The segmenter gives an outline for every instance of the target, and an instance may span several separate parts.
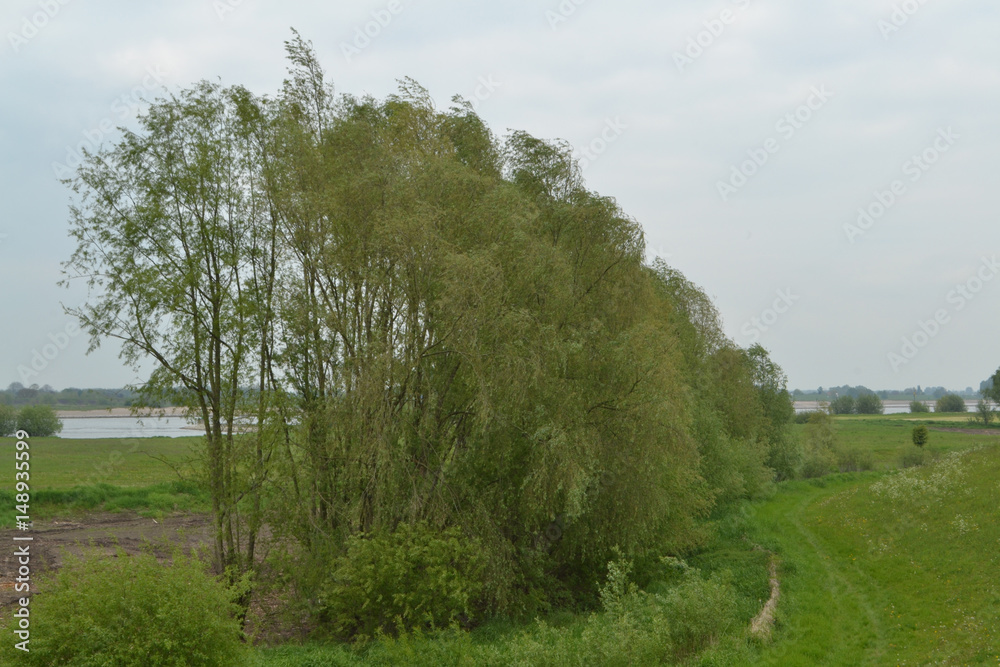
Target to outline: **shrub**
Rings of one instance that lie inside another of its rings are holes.
[[[347,553],[338,559],[331,577],[324,585],[320,602],[320,618],[337,635],[365,641],[380,633],[391,634],[401,631],[442,629],[458,622],[471,620],[483,589],[484,556],[478,541],[465,538],[456,527],[441,531],[427,524],[401,525],[391,535],[353,536],[348,539]]]
[[[844,395],[833,400],[830,404],[830,409],[833,414],[841,415],[844,414],[853,414],[856,408],[855,399],[849,395]]]
[[[794,423],[799,424],[805,424],[809,422],[813,414],[826,414],[821,411],[806,411],[798,413],[794,416]]]
[[[935,410],[935,412],[942,413],[959,413],[968,411],[964,400],[959,396],[955,394],[946,394],[937,400]]]
[[[919,425],[912,430],[912,435],[911,435],[913,444],[919,447],[923,447],[928,442],[929,436],[929,432],[926,426],[922,425]]]
[[[930,412],[930,408],[923,401],[912,400],[909,405],[911,413],[926,413]]]
[[[909,447],[904,450],[901,461],[902,468],[909,468],[924,465],[927,459],[927,452],[921,448],[915,446],[913,447]]]
[[[247,655],[230,590],[208,574],[200,561],[175,554],[171,566],[163,566],[151,555],[129,556],[120,551],[114,558],[96,555],[83,557],[68,556],[58,573],[43,581],[30,606],[31,642],[28,654],[13,648],[13,641],[5,641],[0,650],[10,661],[0,661],[11,665],[16,653],[19,665],[74,665],[80,667],[112,665],[175,666],[224,666],[244,664]],[[11,619],[4,634],[10,638],[15,619]]]
[[[13,435],[17,428],[17,412],[13,407],[6,405],[0,405],[0,437],[5,437]]]
[[[835,452],[837,444],[832,421],[829,415],[824,412],[816,412],[811,415],[805,429],[804,457],[801,472],[802,476],[806,478],[820,477],[832,472],[837,463]]]
[[[843,448],[836,451],[837,466],[841,472],[849,472],[868,471],[874,469],[874,459],[873,455],[870,451],[853,448]]]
[[[681,583],[666,594],[656,596],[670,622],[675,655],[680,658],[694,654],[717,640],[735,623],[736,609],[736,597],[728,571],[717,573],[707,580],[703,579],[697,569],[691,568],[685,572]]]
[[[855,409],[858,414],[884,414],[884,406],[882,401],[878,394],[870,393],[859,396],[855,403]]]
[[[17,419],[17,428],[25,431],[32,437],[49,437],[61,432],[63,426],[54,409],[48,405],[35,405],[22,408]]]
[[[977,404],[975,414],[973,418],[973,422],[981,424],[986,427],[989,427],[995,416],[990,402],[981,398]]]

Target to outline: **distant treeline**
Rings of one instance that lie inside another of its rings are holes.
[[[805,390],[797,389],[791,392],[794,400],[799,401],[828,401],[841,396],[848,396],[856,398],[869,394],[875,394],[883,400],[936,400],[948,394],[956,394],[964,398],[978,398],[980,394],[978,390],[968,387],[963,390],[949,390],[944,387],[912,387],[900,390],[896,389],[888,390],[872,390],[862,385],[854,386],[844,386],[824,388],[820,387],[816,390]],[[980,386],[981,390],[988,382],[984,382]]]
[[[68,388],[57,391],[48,385],[41,387],[36,386],[26,387],[16,381],[5,390],[0,391],[0,404],[18,407],[34,405],[49,405],[59,409],[99,409],[131,406],[136,397],[135,393],[127,389],[88,389]]]

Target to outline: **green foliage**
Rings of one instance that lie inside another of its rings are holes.
[[[929,457],[928,452],[920,446],[915,445],[905,448],[900,459],[900,466],[903,468],[910,468],[924,465],[928,461]]]
[[[855,402],[855,411],[859,414],[884,414],[884,406],[880,397],[874,393],[867,393],[859,396]]]
[[[816,412],[811,415],[805,429],[804,456],[801,474],[806,478],[812,478],[821,477],[833,471],[837,463],[836,451],[837,447],[837,440],[832,421],[830,415],[824,412]]]
[[[321,594],[321,618],[338,636],[370,638],[377,634],[442,629],[457,623],[467,624],[475,618],[482,595],[484,558],[478,541],[465,538],[457,528],[441,531],[422,523],[412,526],[402,524],[389,536],[353,536],[349,538],[346,554],[338,559]]]
[[[235,614],[231,592],[216,579],[206,573],[204,564],[176,553],[170,566],[161,565],[152,555],[129,556],[120,551],[114,558],[95,554],[82,558],[69,555],[58,572],[44,581],[30,604],[31,640],[29,653],[13,649],[13,641],[5,641],[0,649],[9,664],[42,665],[73,665],[81,667],[104,667],[110,665],[129,665],[189,667],[193,666],[220,667],[245,664],[248,655]],[[6,635],[10,637],[16,618],[8,621]]]
[[[795,424],[803,425],[809,422],[813,415],[823,411],[805,411],[803,412],[796,413],[793,420]]]
[[[32,514],[38,518],[64,515],[80,512],[104,512],[133,511],[145,516],[160,517],[173,512],[206,512],[211,509],[207,493],[204,489],[192,482],[172,481],[146,487],[120,487],[107,484],[74,487],[67,490],[42,488],[32,494]],[[0,527],[13,527],[15,515],[15,490],[0,490]]]
[[[930,412],[930,408],[925,402],[921,401],[914,400],[909,403],[910,413],[926,413]]]
[[[61,432],[63,426],[54,409],[47,405],[35,405],[22,408],[17,417],[17,429],[26,431],[32,437],[49,437]]]
[[[11,406],[0,404],[0,437],[7,437],[13,435],[17,428],[17,411]]]
[[[955,394],[946,394],[936,401],[935,413],[960,413],[968,411],[964,399]]]
[[[291,70],[277,98],[254,98],[246,89],[204,82],[151,105],[135,132],[86,160],[71,184],[79,194],[71,231],[78,245],[65,271],[87,280],[93,297],[77,314],[95,347],[108,337],[122,340],[124,358],[138,367],[150,355],[159,363],[141,392],[146,402],[181,400],[204,421],[203,470],[216,519],[215,557],[222,563],[252,569],[254,537],[271,513],[287,562],[308,568],[337,561],[327,612],[338,632],[369,634],[377,630],[448,625],[480,598],[471,581],[481,582],[483,605],[495,614],[521,615],[555,603],[594,604],[602,568],[617,546],[629,558],[691,550],[706,538],[705,518],[716,508],[768,493],[774,478],[794,475],[799,447],[787,432],[792,409],[785,376],[761,346],[741,349],[725,336],[717,311],[705,292],[660,260],[647,267],[643,230],[613,199],[587,190],[570,146],[517,132],[500,141],[466,103],[439,110],[426,90],[410,79],[386,99],[335,96],[310,46],[297,35],[286,44]],[[483,560],[467,563],[445,581],[416,585],[417,544],[469,555],[466,543],[427,542],[424,523],[457,531],[475,545]],[[238,417],[255,416],[259,428],[240,434]],[[392,550],[391,559],[377,560],[376,546]],[[348,617],[367,602],[363,620]]]
[[[929,429],[924,425],[915,426],[912,431],[911,437],[913,444],[919,447],[923,447],[928,442],[929,436]]]
[[[973,421],[987,427],[993,422],[996,416],[990,401],[984,399],[980,399],[977,404],[976,410],[973,419]]]
[[[845,414],[853,414],[856,409],[855,398],[850,395],[845,395],[835,398],[830,404],[830,411],[834,414],[840,415]]]
[[[857,447],[838,447],[835,452],[837,464],[837,468],[841,472],[852,472],[869,471],[874,468],[874,457],[871,452]]]

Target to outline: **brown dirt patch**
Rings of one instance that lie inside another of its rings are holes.
[[[18,564],[14,555],[15,548],[25,544],[30,544],[32,592],[36,590],[37,577],[61,566],[65,554],[81,554],[85,549],[94,548],[110,557],[119,549],[129,554],[137,554],[150,548],[159,557],[167,557],[173,548],[180,547],[187,552],[212,544],[212,527],[209,515],[179,515],[155,519],[141,517],[133,513],[98,513],[79,518],[36,521],[29,532],[10,529],[0,530],[0,544],[4,545],[0,557],[0,609],[12,605],[21,594],[15,594],[14,587]],[[34,538],[32,542],[14,542],[14,536],[30,536]]]

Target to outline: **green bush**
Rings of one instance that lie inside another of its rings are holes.
[[[919,447],[923,447],[928,442],[929,436],[929,432],[926,426],[920,425],[913,428],[911,436],[913,444]]]
[[[319,604],[320,618],[336,635],[365,641],[380,633],[391,634],[402,631],[444,629],[455,623],[472,621],[483,587],[484,556],[478,541],[465,538],[456,527],[442,531],[426,524],[402,525],[388,536],[354,536],[348,539],[347,554],[338,558],[331,577],[324,586]]]
[[[859,414],[884,414],[884,406],[882,400],[877,394],[869,393],[858,397],[855,402],[855,411]]]
[[[853,414],[856,409],[855,399],[849,395],[844,395],[833,400],[830,404],[830,409],[833,414],[841,415],[844,414]]]
[[[247,653],[230,590],[207,572],[201,562],[176,553],[170,566],[161,565],[152,555],[129,556],[120,551],[115,558],[95,555],[86,557],[67,556],[64,566],[55,574],[42,582],[30,605],[30,653],[13,648],[13,641],[5,641],[0,649],[1,664],[92,667],[115,665],[169,666],[173,667],[204,666],[221,667],[246,664]],[[11,638],[15,619],[9,620],[4,635]]]
[[[809,422],[812,415],[817,414],[826,414],[821,411],[806,411],[804,412],[796,413],[794,417],[794,423],[799,424],[805,424]]]
[[[926,413],[930,412],[930,408],[923,401],[912,400],[909,405],[911,413]]]
[[[927,452],[921,448],[915,446],[906,448],[902,454],[901,465],[904,468],[910,468],[924,465],[927,461],[928,457]]]
[[[942,413],[960,413],[968,411],[964,400],[959,396],[955,394],[946,394],[937,400],[935,408],[935,412]]]
[[[6,405],[0,405],[0,437],[5,437],[13,435],[17,428],[17,412],[13,407]]]
[[[53,408],[48,405],[37,405],[23,407],[17,417],[17,428],[25,431],[32,437],[49,437],[61,432],[63,425]]]
[[[874,459],[873,455],[870,451],[853,448],[841,448],[836,451],[837,468],[842,472],[850,472],[869,471],[874,468]]]

